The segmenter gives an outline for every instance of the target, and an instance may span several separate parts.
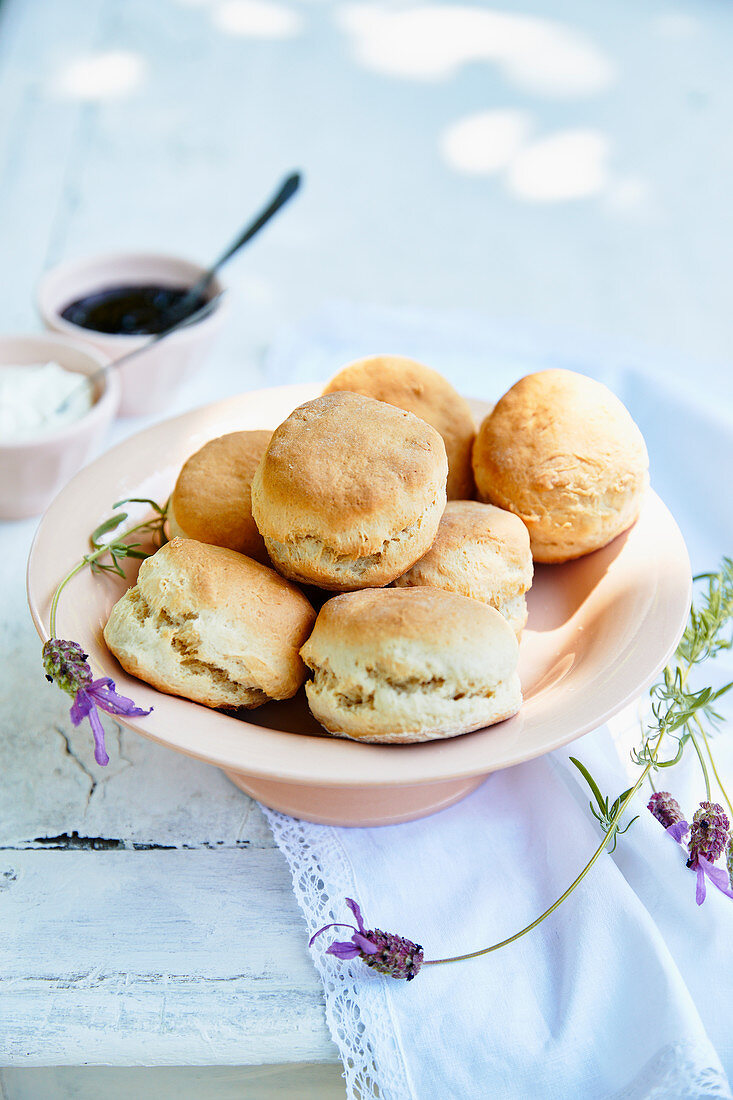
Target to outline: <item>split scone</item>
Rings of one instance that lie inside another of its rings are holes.
[[[517,514],[528,527],[534,560],[541,562],[564,562],[603,547],[637,520],[648,479],[648,456],[643,437],[624,405],[606,386],[583,375],[561,368],[530,374],[515,384],[500,400],[481,425],[473,449],[474,474],[480,498]]]
[[[335,596],[323,606],[301,654],[314,676],[305,686],[312,714],[329,732],[352,739],[378,743],[412,743],[454,736],[488,726],[516,713],[522,700],[517,670],[518,644],[513,630],[499,612],[484,603],[440,589],[421,587],[366,590]]]
[[[274,566],[291,579],[335,591],[387,585],[418,560],[432,543],[446,502],[447,459],[443,440],[435,429],[408,411],[348,391],[325,395],[298,407],[275,431],[252,482],[252,512]]]
[[[533,564],[528,531],[521,519],[512,513],[488,504],[471,501],[449,501],[441,519],[435,540],[427,553],[404,574],[393,582],[396,587],[428,586],[440,588],[487,603],[501,613],[519,637],[527,621],[527,607],[525,594],[532,584]]]
[[[186,461],[179,475],[169,504],[168,519],[171,537],[183,537],[236,550],[265,564],[268,560],[264,544],[251,513],[251,484],[253,476],[272,435],[271,431],[254,430],[230,433],[209,441]]]
[[[374,398],[407,410],[424,420],[439,432],[444,440],[448,461],[447,499],[468,499],[476,495],[471,460],[473,442],[475,437],[475,422],[469,405],[445,378],[437,372],[412,359],[397,355],[377,355],[356,361],[345,367],[328,383],[323,393],[350,391]]]
[[[272,570],[232,550],[177,537],[141,564],[137,583],[114,606],[104,630],[105,642],[125,670],[160,690],[215,708],[253,708],[272,699],[286,699],[296,694],[307,673],[298,652],[312,629],[316,614],[303,594]]]

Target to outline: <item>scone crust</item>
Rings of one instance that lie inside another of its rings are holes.
[[[341,392],[314,399],[295,410],[274,433],[252,482],[252,512],[274,565],[287,577],[333,590],[386,585],[418,559],[432,542],[445,504],[447,458],[440,433],[411,413],[361,395]]]
[[[472,501],[449,501],[441,519],[435,540],[427,553],[404,574],[392,583],[397,587],[431,586],[445,589],[473,599],[481,600],[499,611],[519,635],[526,624],[527,610],[524,595],[531,585],[533,576],[533,564],[528,530],[520,518],[513,513],[489,504]]]
[[[447,499],[469,499],[476,495],[471,460],[476,427],[473,415],[468,404],[445,378],[434,370],[410,358],[397,355],[377,355],[358,360],[346,366],[331,379],[323,393],[350,391],[374,398],[409,411],[433,426],[443,438],[448,459]]]
[[[315,612],[303,594],[271,569],[232,550],[177,537],[141,564],[137,583],[115,604],[104,630],[105,641],[124,669],[167,694],[179,695],[211,707],[237,708],[258,706],[269,699],[285,699],[295,694],[307,674],[298,652],[313,627]]]
[[[641,433],[623,404],[603,384],[572,371],[553,369],[525,376],[504,395],[479,428],[473,451],[474,474],[480,498],[516,513],[528,527],[534,560],[542,562],[560,562],[576,558],[604,546],[636,521],[648,482],[648,453]]]
[[[272,435],[268,429],[229,433],[209,441],[186,461],[179,475],[169,505],[168,520],[171,537],[183,537],[236,550],[265,564],[268,560],[264,542],[253,519],[251,507],[251,481]]]
[[[522,701],[517,671],[518,647],[514,633],[504,618],[488,605],[441,589],[421,587],[367,590],[341,595],[329,600],[320,611],[314,630],[300,654],[315,676],[305,685],[309,704],[317,720],[332,733],[358,740],[383,743],[412,743],[457,735],[495,723],[516,713]]]

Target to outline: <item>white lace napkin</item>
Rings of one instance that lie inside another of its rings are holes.
[[[636,801],[640,818],[565,904],[534,932],[496,953],[469,962],[426,968],[411,983],[380,977],[357,960],[340,962],[324,952],[332,938],[349,938],[337,929],[315,940],[312,957],[325,985],[328,1024],[342,1055],[349,1098],[389,1100],[565,1100],[595,1098],[641,1100],[732,1096],[726,1075],[733,1072],[733,903],[711,888],[704,906],[695,905],[695,876],[685,868],[678,849],[647,812],[641,794]],[[361,830],[318,826],[266,811],[278,843],[288,859],[309,935],[330,921],[352,921],[344,898],[357,899],[367,925],[399,933],[424,945],[426,959],[464,953],[500,940],[529,923],[569,885],[598,843],[600,833],[588,810],[588,792],[567,759],[569,752],[581,759],[613,798],[628,785],[628,749],[639,727],[633,710],[560,752],[491,776],[470,798],[430,818],[397,826]],[[524,333],[521,342],[483,322],[335,305],[282,339],[271,352],[269,377],[275,382],[325,378],[353,357],[386,349],[416,356],[442,370],[467,394],[493,398],[525,372],[552,365],[570,366],[607,381],[629,407],[648,439],[654,484],[682,525],[696,570],[711,569],[733,545],[730,497],[733,420],[726,380],[708,374],[709,407],[695,393],[704,372],[696,368],[691,387],[680,369],[667,378],[667,365],[580,358],[577,347],[540,351]],[[679,801],[690,814],[704,792],[690,760],[669,777]],[[716,742],[718,763],[733,780],[733,754],[722,733]]]

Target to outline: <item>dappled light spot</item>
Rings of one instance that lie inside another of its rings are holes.
[[[260,39],[279,39],[295,37],[302,29],[302,20],[299,13],[284,5],[266,0],[226,0],[216,6],[213,13],[213,24],[220,30],[230,35]]]
[[[126,97],[139,88],[145,78],[147,66],[140,54],[126,51],[105,51],[71,61],[63,69],[55,82],[55,90],[65,98],[87,101],[107,100]]]
[[[394,8],[382,3],[357,3],[346,4],[335,9],[337,22],[352,37],[357,58],[366,68],[391,76],[428,81],[446,79],[468,63],[486,62],[498,65],[507,80],[524,90],[549,96],[568,97],[592,94],[609,86],[614,78],[614,69],[609,59],[585,35],[560,23],[531,16],[469,6],[429,5]]]
[[[611,179],[607,169],[610,142],[602,132],[590,129],[565,130],[540,138],[533,136],[538,123],[530,111],[506,108],[489,110],[464,117],[445,130],[439,141],[440,153],[449,167],[465,175],[480,176],[500,175],[505,186],[515,197],[532,202],[554,202],[602,196],[609,210],[626,213],[643,209],[649,188],[644,180],[632,177]]]
[[[541,202],[553,202],[584,198],[598,194],[607,184],[607,164],[609,145],[607,138],[600,132],[588,128],[563,131],[522,148],[507,172],[507,185],[513,194],[528,201]]]
[[[460,172],[471,175],[490,175],[508,166],[517,154],[528,136],[532,125],[531,117],[528,112],[514,109],[496,109],[478,113],[460,120],[445,131],[440,140],[441,154],[449,166]]]

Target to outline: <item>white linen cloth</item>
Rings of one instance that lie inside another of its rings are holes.
[[[679,849],[646,810],[647,787],[635,799],[640,818],[559,910],[530,934],[488,957],[423,970],[411,983],[381,977],[358,960],[343,963],[324,953],[330,941],[351,936],[347,929],[333,929],[317,940],[311,952],[325,986],[328,1023],[344,1061],[348,1097],[388,1100],[540,1100],[732,1097],[727,1075],[733,1076],[733,903],[710,886],[703,907],[695,904],[695,875],[686,869]],[[319,826],[265,811],[289,864],[309,935],[329,921],[353,922],[343,898],[356,898],[368,926],[396,932],[423,944],[426,959],[462,953],[491,944],[517,931],[546,909],[573,880],[599,842],[600,832],[588,809],[588,790],[567,758],[578,756],[613,799],[637,776],[627,754],[639,731],[635,708],[561,751],[490,776],[472,796],[434,816],[397,826],[353,829]],[[523,334],[519,340],[480,320],[335,305],[283,337],[271,351],[268,375],[275,382],[323,379],[357,356],[386,350],[411,355],[439,368],[466,394],[493,399],[524,373],[549,366],[569,366],[606,381],[628,406],[648,439],[653,485],[673,511],[689,544],[694,571],[715,570],[723,553],[733,553],[730,489],[733,472],[733,388],[715,371],[642,361],[607,352],[604,358]],[[661,775],[689,816],[705,793],[690,750],[684,764]],[[733,756],[725,728],[715,741],[717,763],[733,787]],[[715,682],[733,678],[733,663],[715,669]]]

